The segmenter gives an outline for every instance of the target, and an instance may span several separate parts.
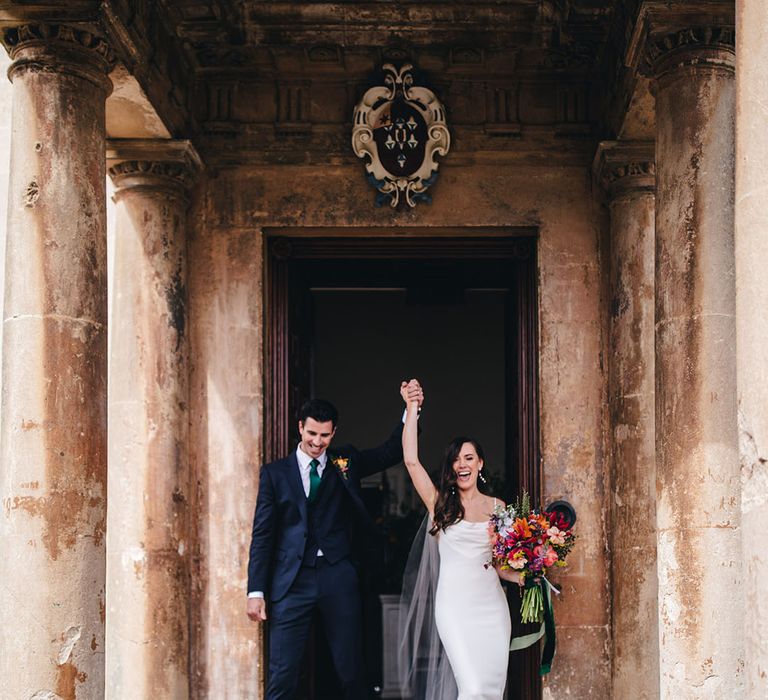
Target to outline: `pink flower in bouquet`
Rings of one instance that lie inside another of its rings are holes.
[[[561,545],[565,543],[565,534],[557,527],[553,526],[547,530],[547,534],[552,544]]]
[[[553,565],[559,558],[557,554],[553,548],[543,545],[539,545],[534,548],[534,554],[538,560],[540,557],[544,566],[549,567]]]

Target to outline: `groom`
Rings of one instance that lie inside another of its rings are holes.
[[[249,556],[247,616],[254,621],[269,621],[269,672],[266,700],[293,700],[296,693],[301,664],[314,610],[322,615],[336,671],[348,700],[361,700],[367,696],[362,656],[361,605],[357,574],[350,560],[352,553],[351,533],[375,533],[375,526],[365,508],[361,497],[360,480],[402,461],[402,421],[381,446],[361,452],[351,446],[329,451],[338,423],[338,412],[330,402],[315,399],[305,403],[300,412],[298,426],[300,441],[296,450],[283,459],[262,466]],[[409,399],[423,402],[423,393],[418,381],[412,380],[408,385]]]

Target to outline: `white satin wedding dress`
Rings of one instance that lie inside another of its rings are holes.
[[[462,520],[450,526],[438,535],[438,548],[440,557],[438,581],[435,596],[435,621],[440,638],[449,660],[458,689],[458,700],[502,700],[505,689],[511,632],[511,625],[508,604],[497,573],[493,568],[483,566],[490,560],[490,547],[487,522],[470,522]]]
[[[457,522],[435,536],[428,534],[433,522],[426,516],[414,540],[405,570],[400,604],[399,627],[398,669],[402,697],[411,700],[502,700],[504,694],[511,634],[511,625],[507,601],[496,571],[485,567],[490,558],[490,542],[486,522]]]

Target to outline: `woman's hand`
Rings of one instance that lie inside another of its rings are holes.
[[[496,570],[499,577],[503,580],[518,584],[521,588],[524,584],[524,576],[522,572],[511,569],[502,569],[500,563],[493,566]]]

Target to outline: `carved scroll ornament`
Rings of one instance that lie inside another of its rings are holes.
[[[383,66],[385,73],[384,85],[368,89],[354,111],[352,141],[355,155],[366,160],[365,165],[369,180],[379,192],[376,202],[378,206],[387,201],[395,208],[402,203],[412,208],[420,201],[432,201],[426,190],[436,181],[438,166],[436,156],[446,156],[450,147],[450,136],[445,119],[445,109],[433,92],[426,88],[413,86],[412,65],[407,64],[398,70],[390,63]]]

